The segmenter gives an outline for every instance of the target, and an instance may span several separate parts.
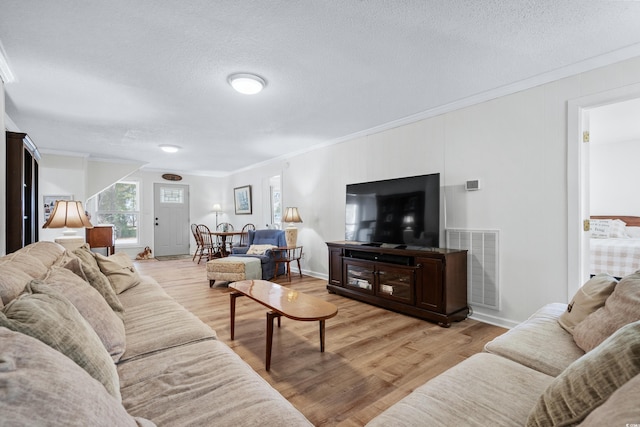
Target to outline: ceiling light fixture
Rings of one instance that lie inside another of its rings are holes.
[[[174,153],[180,150],[182,148],[176,145],[164,144],[162,144],[158,146],[165,152],[170,153]]]
[[[245,73],[236,73],[238,74],[233,74],[228,77],[228,81],[231,86],[238,92],[243,94],[250,95],[256,94],[263,90],[266,85],[266,81],[261,77],[253,74]]]

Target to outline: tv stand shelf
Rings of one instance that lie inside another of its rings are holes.
[[[402,249],[372,246],[356,242],[343,241],[339,242],[327,242],[329,253],[329,280],[327,286],[328,291],[409,315],[436,322],[443,327],[449,327],[453,321],[460,321],[466,318],[470,312],[467,303],[467,251],[436,248]]]

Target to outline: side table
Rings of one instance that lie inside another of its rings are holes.
[[[302,273],[300,264],[300,260],[302,256],[302,246],[288,246],[284,247],[279,247],[272,249],[272,253],[274,257],[275,265],[274,280],[278,275],[278,269],[280,264],[286,264],[286,273],[289,283],[291,280],[291,275],[290,264],[293,260],[297,262],[298,270],[301,278],[302,277]]]

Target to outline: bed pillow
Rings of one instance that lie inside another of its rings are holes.
[[[590,233],[590,238],[608,238],[609,236],[610,220],[606,219],[591,219],[589,223]]]
[[[567,367],[559,376],[554,379],[537,401],[536,405],[528,417],[527,426],[575,425],[583,420],[595,409],[602,404],[620,387],[640,373],[640,322],[635,322],[621,328],[591,352],[587,353]]]
[[[636,226],[627,226],[625,230],[626,233],[629,238],[636,239],[640,239],[640,227]]]
[[[44,283],[50,286],[58,291],[71,302],[98,335],[114,362],[118,362],[125,350],[126,341],[124,323],[115,313],[100,294],[91,286],[67,268],[57,267],[52,267],[49,273],[44,279]],[[69,264],[79,264],[79,260],[74,260]]]
[[[150,421],[130,416],[122,405],[107,392],[103,386],[67,357],[38,340],[27,335],[0,327],[0,342],[4,343],[0,349],[0,383],[4,392],[0,394],[0,410],[3,425],[48,425],[59,423],[88,426],[142,426],[146,427],[155,425]]]
[[[257,244],[259,245],[250,245],[249,249],[247,250],[247,254],[250,255],[264,255],[267,250],[270,250],[276,247],[276,246],[268,244],[261,244],[263,245]]]
[[[63,296],[52,288],[34,280],[27,285],[24,293],[4,307],[0,314],[0,326],[34,337],[70,358],[94,378],[102,383],[108,392],[120,402],[121,398],[119,387],[119,381],[114,362],[104,347],[99,337],[74,306]]]
[[[626,231],[626,223],[619,219],[615,219],[610,222],[609,231],[609,238],[628,238]]]
[[[120,252],[107,257],[100,254],[96,254],[96,259],[101,271],[108,279],[116,294],[120,294],[126,290],[139,284],[141,280],[139,275],[135,268],[131,259],[126,253]]]
[[[574,327],[582,321],[589,315],[604,305],[605,301],[613,291],[618,281],[608,274],[602,273],[595,276],[585,283],[577,292],[568,306],[566,311],[559,317],[558,322],[563,329],[572,334]]]
[[[612,293],[606,300],[604,306],[589,315],[573,329],[573,334],[574,340],[580,348],[587,352],[598,346],[604,340],[621,327],[627,324],[640,320],[640,272],[636,272],[623,278],[615,287]]]

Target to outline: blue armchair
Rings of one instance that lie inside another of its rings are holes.
[[[231,256],[250,257],[260,258],[262,271],[262,279],[269,280],[275,276],[275,261],[271,250],[267,250],[263,255],[247,255],[250,245],[265,245],[270,244],[278,247],[282,247],[286,246],[285,232],[282,230],[272,230],[267,229],[263,230],[248,230],[248,242],[246,247],[233,247]],[[285,266],[281,263],[278,268],[278,274],[284,274],[285,270]]]

